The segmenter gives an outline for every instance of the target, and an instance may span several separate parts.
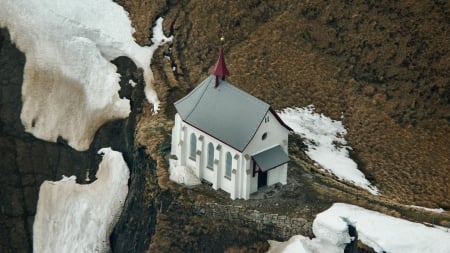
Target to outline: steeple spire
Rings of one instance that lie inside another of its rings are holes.
[[[216,64],[212,70],[211,69],[211,74],[215,75],[216,77],[215,88],[217,88],[219,84],[219,79],[217,78],[221,77],[223,81],[224,79],[225,81],[225,76],[229,75],[229,72],[226,66],[224,56],[223,50],[223,46],[220,48],[219,57]],[[221,39],[223,42],[223,37]]]

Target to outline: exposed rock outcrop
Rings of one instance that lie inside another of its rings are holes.
[[[0,127],[0,162],[0,189],[0,252],[32,252],[32,238],[31,234],[40,185],[45,180],[59,180],[64,175],[76,175],[78,183],[89,183],[85,180],[88,172],[92,181],[101,158],[96,153],[100,148],[108,146],[123,153],[124,158],[130,168],[138,168],[131,171],[131,183],[125,209],[119,223],[134,218],[130,216],[139,217],[146,222],[151,222],[151,213],[146,209],[138,208],[130,214],[127,210],[141,204],[141,199],[134,199],[146,187],[134,181],[139,180],[145,180],[144,167],[134,166],[135,156],[139,156],[134,147],[134,138],[136,115],[140,108],[145,96],[143,90],[142,80],[134,75],[136,67],[128,58],[119,58],[114,61],[118,66],[122,76],[120,96],[124,96],[131,99],[132,112],[129,118],[108,123],[101,127],[88,151],[80,152],[71,148],[62,139],[56,143],[51,143],[39,140],[25,132],[20,122],[22,73],[26,57],[10,43],[8,30],[1,29],[0,34],[1,41],[0,54],[0,74],[1,78],[0,87]],[[139,84],[134,90],[129,86],[128,82],[132,78]],[[138,228],[131,227],[127,232],[135,235]],[[143,164],[148,162],[140,160],[138,164]],[[150,166],[144,166],[147,171]]]

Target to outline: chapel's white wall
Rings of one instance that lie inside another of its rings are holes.
[[[250,156],[248,155],[242,155],[241,160],[241,165],[240,169],[242,178],[242,181],[240,185],[241,189],[239,198],[248,199],[249,199],[251,191],[252,168],[251,165],[252,165],[252,161]]]
[[[283,165],[269,171],[268,170],[267,185],[272,185],[277,183],[286,184],[287,182],[287,164],[283,164]]]
[[[216,173],[217,169],[214,170],[209,168],[204,168],[202,177],[209,182],[214,184],[217,178]],[[206,158],[206,155],[205,156]]]
[[[177,145],[178,145],[177,154],[179,163],[193,168],[196,175],[212,183],[214,189],[222,189],[230,194],[231,199],[240,198],[248,199],[250,194],[257,191],[258,177],[258,173],[253,178],[253,163],[250,156],[277,145],[281,145],[287,154],[287,146],[288,132],[278,121],[270,111],[265,115],[270,117],[268,122],[263,121],[260,126],[255,135],[245,150],[243,154],[231,147],[223,143],[203,132],[183,122],[177,113],[175,117],[175,123],[172,135],[172,145]],[[286,184],[286,175],[287,165],[283,165],[284,167],[274,169],[268,172],[268,185],[280,182]],[[190,151],[190,138],[192,133],[196,135],[197,141],[196,160],[189,159]],[[207,168],[208,144],[210,143],[214,144],[214,163],[213,170]],[[232,157],[232,172],[230,178],[225,177],[226,167],[226,155],[229,151]],[[267,138],[262,140],[262,135],[267,132]],[[248,154],[247,159],[244,154]],[[174,149],[172,146],[172,154]]]
[[[232,157],[232,169],[233,171],[234,164],[234,158],[233,158],[236,154],[237,152],[233,149],[226,145],[222,144],[221,143],[222,147],[221,158],[219,163],[220,165],[220,171],[218,179],[220,180],[220,188],[227,192],[231,194],[233,193],[234,180],[236,180],[236,174],[231,173],[231,177],[229,178],[225,177],[226,169],[226,155],[229,151]]]
[[[183,122],[182,122],[177,113],[176,118],[176,124],[178,118],[181,122],[178,129],[185,132],[184,135],[184,141],[181,147],[180,156],[182,156],[181,160],[181,165],[185,165],[191,167],[197,176],[206,180],[213,184],[213,189],[222,189],[230,194],[230,198],[245,198],[246,195],[242,193],[246,188],[245,179],[239,179],[238,174],[242,174],[242,157],[241,153],[229,146],[222,143],[216,139],[201,131]],[[208,144],[211,143],[214,145],[214,160],[213,169],[207,168],[208,150]],[[196,157],[195,161],[190,158],[191,138],[192,133],[196,134],[197,144]],[[229,178],[225,177],[226,169],[226,156],[227,152],[230,152],[232,159],[232,172]]]
[[[250,194],[255,192],[259,189],[257,188],[258,186],[258,174],[255,174],[254,178],[253,175],[253,171],[250,175]]]
[[[177,157],[175,158],[173,166],[177,166],[183,164],[184,166],[184,164],[181,159],[182,157],[181,153],[182,149],[183,139],[182,141],[183,136],[181,128],[182,121],[178,113],[175,116],[174,126],[172,127],[171,146],[171,155]]]
[[[243,153],[246,154],[253,155],[272,147],[276,145],[281,145],[286,153],[287,155],[288,134],[288,130],[282,126],[272,113],[268,111],[264,118],[268,116],[270,120],[266,123],[264,119],[253,138],[250,142],[246,148]],[[262,140],[262,135],[267,132],[267,136],[265,140]]]
[[[269,121],[267,122],[263,119],[261,124],[253,138],[249,144],[246,148],[243,153],[245,154],[254,155],[279,144],[288,155],[288,130],[283,126],[279,122],[272,113],[268,111],[264,118],[269,117]],[[278,182],[284,184],[286,183],[287,165],[284,165],[286,169],[281,168],[277,168],[273,169],[268,172],[267,185],[274,184]],[[250,194],[256,192],[258,189],[258,173],[253,178],[253,174],[254,173],[250,173],[250,184],[249,188],[250,190]],[[267,132],[267,136],[265,140],[262,140],[262,135]],[[253,172],[253,160],[250,166],[252,172]]]
[[[183,144],[184,153],[183,155],[185,162],[186,163],[182,165],[185,165],[193,169],[195,175],[201,178],[200,171],[200,160],[203,152],[202,151],[202,144],[198,137],[200,137],[202,133],[196,129],[189,125],[183,122],[182,125],[182,129],[184,129],[186,134],[185,135],[185,140]],[[195,134],[197,144],[194,153],[195,160],[192,159],[190,155],[191,155],[191,134]]]
[[[236,175],[237,179],[236,188],[237,186],[236,194],[237,192],[237,198],[239,198],[248,199],[250,192],[248,188],[247,190],[247,185],[249,185],[248,181],[249,177],[247,173],[250,173],[250,170],[247,170],[247,166],[249,166],[250,162],[250,157],[248,156],[246,157],[242,155],[240,155],[238,160],[237,163],[237,171]]]
[[[179,139],[180,123],[180,118],[178,114],[178,112],[175,116],[175,120],[174,125],[172,128],[171,145],[171,155],[173,155],[177,156],[177,153],[179,149],[178,145],[179,143]]]

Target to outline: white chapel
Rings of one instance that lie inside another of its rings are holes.
[[[196,176],[211,183],[214,189],[222,189],[230,194],[231,199],[241,198],[249,199],[251,193],[255,192],[262,187],[278,183],[287,184],[288,140],[288,134],[291,130],[278,116],[270,105],[230,84],[224,79],[229,73],[225,64],[223,48],[221,48],[218,60],[209,77],[202,81],[197,87],[184,97],[174,103],[176,108],[175,123],[172,130],[171,156],[174,160],[172,166],[185,166],[191,168]]]

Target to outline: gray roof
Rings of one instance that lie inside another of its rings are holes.
[[[179,100],[174,104],[179,114],[183,121],[242,152],[253,137],[260,125],[265,115],[270,108],[268,104],[257,98],[241,90],[220,78],[218,87],[214,89],[216,76],[211,75],[207,78],[186,96]]]
[[[254,160],[258,165],[263,172],[267,171],[274,168],[286,163],[290,160],[280,145],[279,145],[264,151],[253,156],[252,156]]]

